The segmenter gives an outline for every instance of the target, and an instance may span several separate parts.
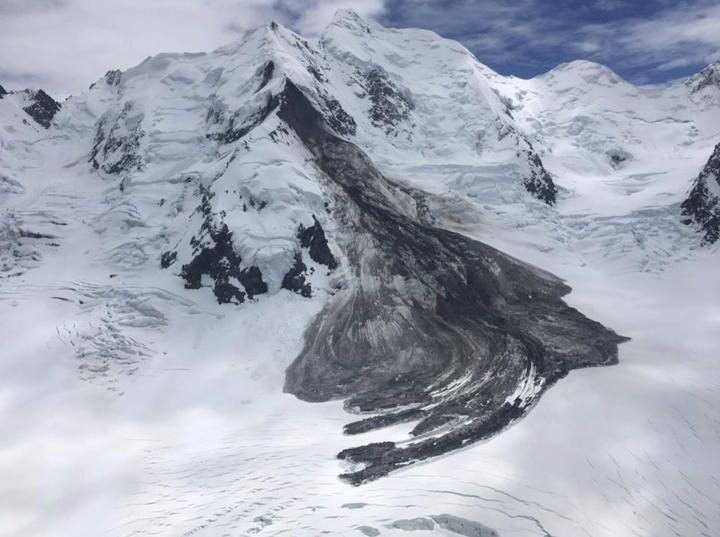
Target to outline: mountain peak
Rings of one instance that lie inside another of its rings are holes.
[[[708,65],[699,72],[685,80],[685,84],[690,88],[692,93],[696,93],[710,86],[714,86],[720,89],[720,60]]]
[[[588,73],[588,74],[601,72],[611,74],[617,76],[610,68],[602,64],[593,61],[582,59],[578,59],[563,63],[561,63],[549,72],[560,71],[573,71],[583,73]]]
[[[587,60],[580,59],[560,64],[549,71],[538,76],[539,79],[562,80],[579,79],[587,83],[597,84],[601,83],[605,85],[610,84],[616,84],[624,80],[608,67],[602,64]]]
[[[370,25],[368,20],[366,19],[356,11],[350,8],[341,8],[336,11],[329,26],[339,26],[351,29],[357,29],[366,32],[370,32]]]

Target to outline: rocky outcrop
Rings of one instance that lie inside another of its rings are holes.
[[[525,413],[543,391],[574,368],[617,363],[617,344],[625,339],[566,305],[560,298],[571,290],[559,278],[512,258],[484,244],[422,222],[398,208],[401,195],[357,146],[334,135],[306,95],[289,80],[282,95],[279,116],[291,127],[314,156],[319,169],[323,171],[336,198],[336,217],[353,278],[350,287],[338,292],[307,330],[304,349],[287,370],[285,390],[303,399],[315,402],[344,397],[348,411],[373,415],[346,427],[350,434],[406,421],[418,421],[413,431],[418,441],[403,446],[385,442],[347,449],[338,456],[362,468],[341,476],[356,485],[417,461],[455,450],[494,434]]]
[[[169,267],[174,264],[177,259],[177,251],[168,251],[161,254],[160,266],[164,269]]]
[[[627,161],[632,160],[632,155],[626,151],[619,149],[614,149],[606,152],[606,154],[608,156],[611,166],[615,169],[619,169],[623,167]]]
[[[522,173],[522,183],[526,191],[536,198],[551,206],[556,203],[558,190],[552,178],[545,168],[540,157],[527,137],[520,132],[515,126],[500,118],[495,119],[498,142],[506,139],[513,140],[516,147],[516,155],[523,161],[520,166]]]
[[[268,93],[263,104],[249,118],[244,118],[235,114],[231,115],[227,120],[224,116],[224,104],[215,102],[208,111],[207,120],[211,127],[213,125],[224,124],[224,126],[220,131],[212,130],[205,136],[210,139],[217,141],[224,144],[231,144],[241,139],[263,122],[277,106],[278,103],[276,98]]]
[[[102,79],[96,83],[91,84],[89,89],[92,89],[96,87],[98,83],[102,82],[106,84],[111,87],[115,87],[119,86],[122,79],[122,71],[118,70],[108,70]]]
[[[323,94],[322,99],[325,110],[325,117],[328,124],[336,133],[342,136],[351,136],[356,134],[357,125],[353,117],[345,111],[339,102],[327,94]]]
[[[265,88],[272,78],[275,70],[275,66],[274,62],[270,61],[265,64],[260,74],[261,78],[260,84],[256,92],[256,93]]]
[[[122,79],[122,71],[115,69],[117,70],[111,70],[106,73],[104,77],[105,82],[110,86],[119,86]]]
[[[307,271],[307,267],[302,260],[302,254],[298,252],[295,256],[293,265],[284,276],[281,284],[281,288],[289,290],[298,293],[304,297],[308,298],[312,296],[312,289],[311,284],[306,282]]]
[[[105,115],[98,122],[90,159],[93,168],[112,175],[126,175],[133,171],[142,169],[142,158],[140,152],[140,145],[144,132],[142,128],[143,114],[135,108],[132,102],[127,101],[118,115]]]
[[[367,93],[371,101],[370,118],[374,126],[381,128],[388,134],[397,135],[397,124],[408,119],[414,107],[413,103],[406,92],[401,91],[389,78],[382,68],[372,68],[365,76]]]
[[[39,124],[45,128],[49,128],[52,120],[61,107],[60,103],[57,102],[41,89],[36,91],[30,90],[25,90],[29,103],[22,109],[29,115]]]
[[[685,215],[684,223],[696,225],[703,234],[703,241],[707,244],[715,243],[720,237],[720,143],[715,146],[713,153],[699,175],[695,180],[687,198],[681,205],[683,217]]]
[[[243,303],[246,295],[251,299],[256,295],[266,293],[268,288],[262,277],[260,269],[255,266],[241,268],[242,259],[235,249],[232,238],[232,234],[225,223],[217,224],[210,208],[210,195],[205,193],[200,209],[204,216],[200,237],[192,237],[193,258],[181,268],[180,276],[185,280],[185,287],[189,289],[200,289],[203,285],[203,277],[206,276],[212,281],[213,291],[219,303]],[[161,259],[161,267],[170,266],[175,260],[175,255],[165,253]]]
[[[557,188],[548,172],[544,167],[540,158],[531,146],[523,152],[526,157],[529,167],[528,173],[523,179],[523,184],[526,190],[534,196],[549,205],[555,205],[557,194]]]
[[[314,224],[307,228],[300,224],[298,231],[298,238],[302,247],[309,249],[309,254],[312,260],[320,264],[325,265],[331,270],[337,268],[337,261],[330,251],[326,237],[319,221],[313,216]]]

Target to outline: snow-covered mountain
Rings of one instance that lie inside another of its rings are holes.
[[[618,363],[618,344],[633,337],[623,348],[652,349],[662,339],[633,324],[660,282],[681,270],[703,271],[717,262],[718,174],[720,91],[716,64],[684,82],[658,87],[635,87],[597,63],[571,62],[531,80],[500,76],[460,45],[427,31],[388,29],[344,9],[318,39],[308,40],[273,22],[248,32],[235,42],[207,54],[159,54],[126,71],[110,71],[82,94],[58,104],[42,91],[0,92],[0,304],[5,322],[2,401],[6,401],[9,429],[1,436],[13,452],[0,455],[0,467],[27,471],[49,499],[27,504],[25,485],[6,485],[7,495],[19,499],[4,527],[14,534],[142,534],[162,528],[166,534],[351,531],[377,536],[427,530],[443,535],[552,534],[583,529],[591,535],[613,535],[607,516],[594,523],[593,497],[578,506],[532,493],[542,473],[524,477],[523,493],[506,478],[468,484],[461,470],[421,493],[405,516],[364,507],[408,499],[385,488],[386,480],[407,491],[414,476],[450,461],[462,461],[514,433],[527,436],[508,450],[510,462],[531,452],[554,459],[539,430],[559,428],[557,442],[573,445],[573,426],[592,442],[592,423],[542,418],[545,399],[586,410],[590,400],[611,409],[615,399],[572,390],[574,379],[601,380],[613,374],[573,369]],[[718,528],[716,462],[691,485],[700,492],[664,497],[678,531]],[[709,366],[718,304],[689,300],[705,313],[694,340],[698,371]],[[99,485],[86,481],[69,500],[47,484],[50,475],[83,469],[108,484],[93,508]],[[658,519],[634,504],[620,523],[657,535]],[[442,503],[447,493],[483,504],[482,516]],[[702,435],[710,426],[700,409],[678,424]],[[677,458],[672,450],[648,480],[659,487]],[[38,455],[38,442],[60,446],[61,459]],[[715,436],[693,448],[698,457],[720,446]],[[318,472],[313,496],[302,498],[308,472]],[[625,476],[625,461],[595,475]],[[697,397],[712,404],[719,393],[711,386]],[[639,379],[626,385],[628,397],[646,388]],[[132,464],[142,468],[130,484],[123,476]],[[630,293],[653,289],[639,301]],[[330,508],[328,518],[310,513]]]

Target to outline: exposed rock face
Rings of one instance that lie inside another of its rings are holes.
[[[298,87],[287,81],[278,115],[292,128],[315,157],[335,192],[339,225],[348,239],[343,246],[354,276],[351,286],[337,294],[307,330],[305,347],[287,371],[285,390],[311,402],[346,397],[348,411],[376,414],[347,427],[349,434],[410,420],[420,420],[413,432],[419,441],[401,448],[390,441],[346,450],[338,456],[364,468],[341,476],[356,484],[379,477],[407,464],[454,450],[491,435],[521,416],[543,391],[574,368],[615,363],[620,336],[569,307],[560,298],[571,290],[556,277],[512,258],[484,244],[426,224],[399,209],[400,190],[385,178],[358,147],[333,135],[321,115]]]
[[[298,229],[297,236],[301,247],[307,250],[311,259],[317,263],[327,266],[330,271],[334,270],[338,265],[337,261],[331,252],[323,229],[317,218],[313,215],[313,225],[307,228],[301,224]],[[308,298],[312,296],[312,285],[306,281],[308,268],[303,261],[303,254],[299,251],[295,256],[293,265],[284,276],[280,287],[290,290]]]
[[[619,149],[613,149],[606,153],[610,160],[611,165],[614,169],[618,169],[622,168],[627,161],[632,159],[632,155],[626,151]]]
[[[486,526],[481,523],[452,515],[445,514],[437,515],[431,517],[441,528],[466,537],[498,537],[499,533],[495,530]]]
[[[1,84],[0,87],[0,99],[4,96],[8,94],[8,93]]]
[[[303,248],[308,248],[311,259],[319,263],[327,266],[331,270],[337,268],[337,261],[330,251],[324,231],[321,226],[319,221],[313,215],[314,225],[307,228],[301,225],[298,230],[298,237]]]
[[[235,250],[232,239],[232,234],[225,223],[217,225],[210,211],[209,196],[206,195],[200,208],[205,217],[201,230],[201,238],[192,238],[191,243],[194,249],[194,256],[190,262],[182,266],[180,275],[185,281],[186,289],[197,289],[202,288],[202,277],[206,276],[213,280],[213,291],[219,303],[243,303],[246,293],[249,298],[268,292],[267,284],[263,281],[261,272],[258,267],[241,268],[242,259]],[[175,260],[171,253],[167,258],[164,254],[160,264],[169,266]],[[244,291],[236,284],[242,284]]]
[[[161,256],[161,263],[160,261],[161,268],[167,268],[173,264],[174,264],[177,259],[177,252],[173,251],[164,252]]]
[[[265,120],[269,115],[277,106],[277,99],[268,93],[265,97],[265,103],[248,118],[240,119],[235,113],[225,118],[225,105],[221,102],[215,102],[208,111],[207,118],[208,123],[211,128],[206,138],[215,140],[225,144],[231,144],[241,139]],[[213,125],[222,127],[219,131],[212,129]]]
[[[391,529],[399,529],[405,531],[430,531],[434,529],[434,523],[428,518],[419,517],[412,519],[406,519],[396,520],[387,526]]]
[[[683,221],[687,224],[695,224],[699,226],[704,235],[703,239],[705,243],[711,244],[720,239],[720,144],[716,144],[712,154],[704,168],[694,182],[687,199],[682,204],[682,214],[688,218]]]
[[[26,90],[30,103],[22,109],[29,115],[39,124],[45,128],[49,128],[52,120],[55,115],[60,109],[61,105],[49,96],[49,95],[41,89],[36,91]]]
[[[118,70],[108,70],[104,76],[101,80],[109,86],[113,87],[114,86],[119,86],[122,79],[122,71]],[[97,83],[91,84],[89,89],[95,88]]]
[[[122,77],[122,72],[119,70],[111,70],[106,73],[105,78],[106,83],[110,86],[117,86],[120,84]]]
[[[353,118],[346,112],[338,101],[328,95],[324,95],[323,100],[326,111],[326,119],[331,128],[338,134],[344,136],[353,136],[356,132],[357,124]]]
[[[433,531],[437,526],[452,533],[466,537],[498,537],[499,533],[495,530],[477,522],[456,516],[444,514],[427,517],[419,517],[411,519],[404,519],[396,520],[386,526],[388,529],[399,529],[407,532],[418,531]],[[375,535],[379,535],[378,531]]]
[[[555,205],[558,190],[552,178],[545,168],[540,157],[529,140],[512,125],[500,118],[496,118],[495,124],[497,131],[497,137],[499,141],[507,139],[514,140],[517,156],[523,158],[526,167],[522,179],[524,188],[533,196],[549,205]]]
[[[269,82],[272,78],[275,68],[274,62],[270,61],[265,64],[265,65],[262,71],[262,76],[260,84],[256,91],[259,91],[265,87]]]
[[[397,134],[397,124],[409,118],[410,114],[414,106],[411,100],[390,81],[386,73],[381,68],[374,68],[368,72],[365,77],[367,82],[367,92],[371,101],[370,117],[374,126],[383,128],[387,134]]]
[[[293,265],[288,272],[284,275],[281,287],[292,291],[298,293],[307,298],[312,297],[312,288],[310,283],[306,283],[306,275],[307,267],[302,260],[302,254],[298,252],[295,256]]]
[[[107,115],[100,119],[97,125],[95,138],[91,152],[90,161],[93,167],[113,175],[124,175],[136,170],[142,169],[142,158],[140,154],[140,141],[144,134],[142,127],[143,114],[135,108],[132,102],[128,101],[117,116]]]
[[[556,202],[557,188],[549,174],[544,167],[540,158],[530,145],[530,149],[525,151],[529,166],[529,174],[523,179],[523,183],[527,191],[545,203],[552,205]]]

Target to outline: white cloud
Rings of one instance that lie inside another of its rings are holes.
[[[315,0],[309,3],[301,0],[282,0],[274,2],[262,0],[0,0],[0,81],[6,88],[42,87],[58,97],[80,92],[110,69],[119,68],[124,69],[141,62],[145,57],[164,51],[190,52],[212,50],[235,39],[243,30],[274,20],[309,34],[317,33],[330,21],[335,10],[344,4],[338,0]],[[382,9],[382,0],[362,0],[352,7],[364,15],[378,14]]]
[[[596,42],[588,40],[579,42],[575,46],[581,51],[587,53],[593,53],[598,52],[602,47]]]
[[[370,0],[356,1],[349,5],[347,0],[309,0],[304,2],[295,0],[281,0],[276,3],[276,7],[280,7],[292,14],[295,28],[304,35],[317,35],[326,27],[337,10],[350,7],[364,17],[374,17],[380,15],[384,9],[384,0]]]
[[[627,0],[606,0],[578,9],[558,9],[538,0],[519,0],[510,4],[486,0],[456,0],[450,5],[429,0],[355,0],[351,5],[345,0],[0,0],[0,83],[9,88],[42,87],[59,97],[81,91],[111,68],[129,68],[149,55],[164,51],[208,51],[229,42],[246,29],[273,19],[311,37],[321,32],[338,8],[351,7],[364,16],[377,17],[392,25],[427,27],[462,41],[478,58],[505,73],[521,66],[534,73],[578,57],[603,62],[639,82],[650,74],[684,68],[692,69],[720,58],[720,5],[714,0],[694,0],[670,5],[664,0],[654,0],[654,13],[588,25],[588,10],[621,11],[634,3]]]
[[[638,18],[613,22],[601,25],[587,25],[580,29],[579,34],[588,36],[602,45],[596,52],[596,58],[602,61],[613,63],[622,68],[667,71],[680,68],[696,66],[711,62],[717,57],[720,50],[720,5],[703,2],[694,4],[680,3],[643,19]],[[579,42],[575,47],[584,50]]]

